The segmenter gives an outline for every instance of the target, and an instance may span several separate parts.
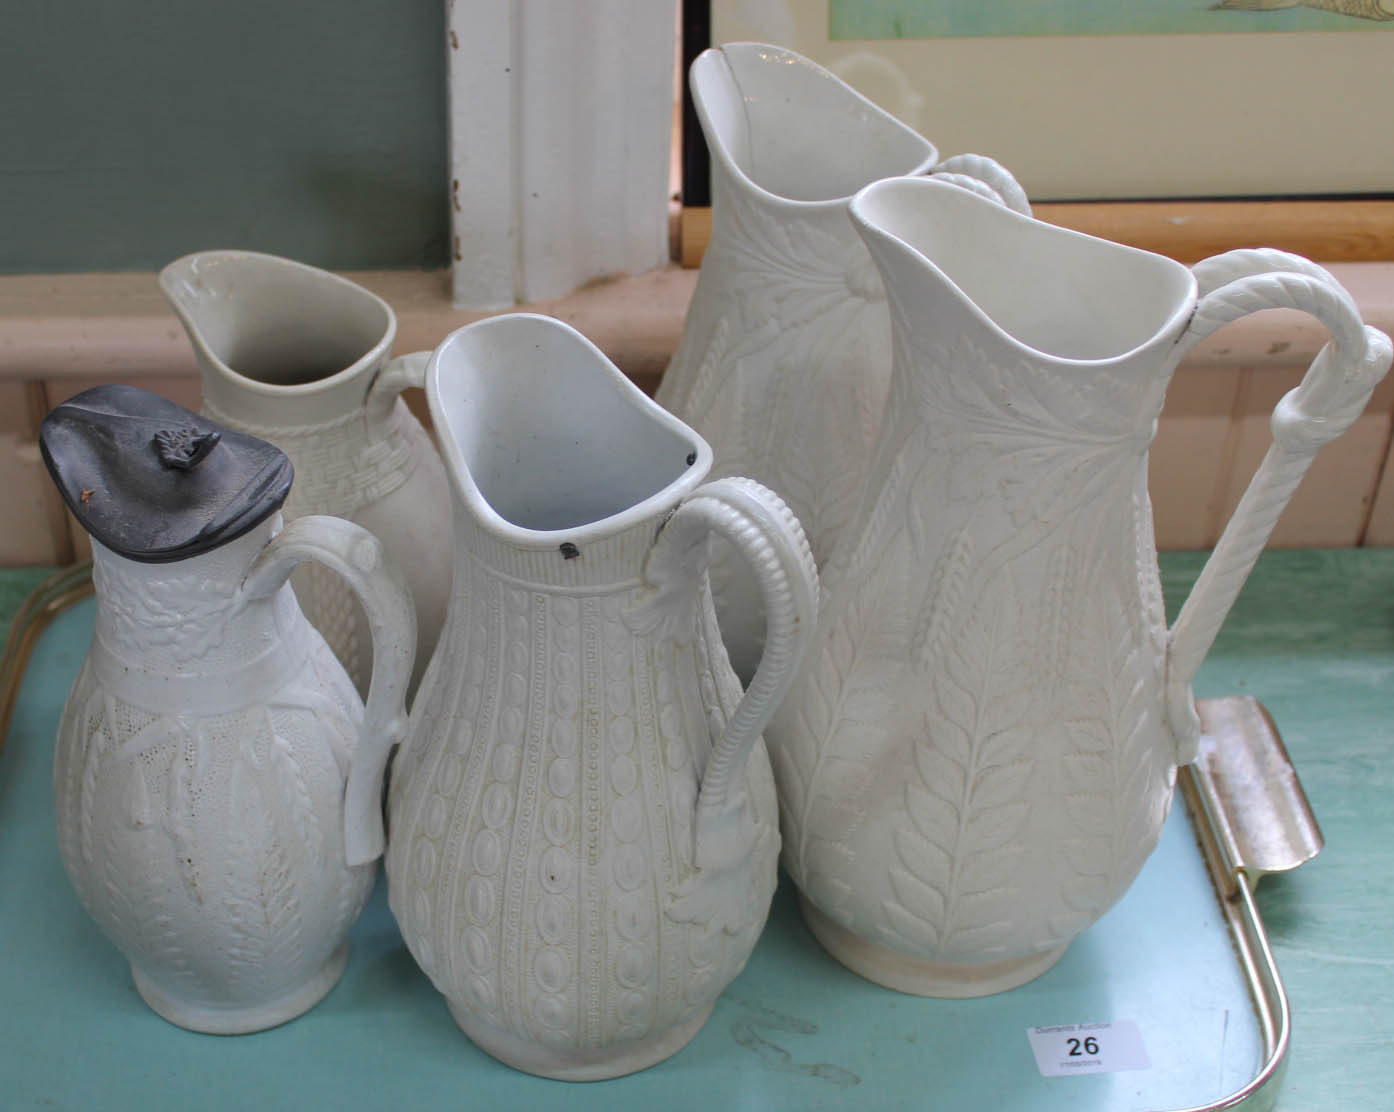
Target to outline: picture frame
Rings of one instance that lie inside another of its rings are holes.
[[[825,66],[934,141],[945,155],[973,149],[1009,165],[1034,198],[1051,201],[1246,197],[1366,197],[1394,193],[1394,134],[1380,90],[1394,61],[1394,3],[1387,22],[1290,7],[1271,11],[1233,10],[1185,2],[1192,26],[1212,17],[1227,33],[1054,34],[878,39],[832,38],[836,23],[852,31],[905,22],[876,14],[887,9],[924,10],[937,0],[710,0],[710,42],[767,41],[796,51]],[[1174,6],[1174,0],[1104,6],[1127,14],[1080,26],[1126,26],[1129,17],[1145,28],[1158,7]],[[1266,30],[1293,24],[1294,12],[1321,25],[1346,25],[1350,30]],[[1017,6],[1021,9],[1095,10],[1092,0]],[[946,11],[964,11],[976,26],[982,6],[937,2]],[[1231,4],[1292,4],[1294,0],[1221,0]],[[1388,0],[1324,0],[1374,8]],[[1247,21],[1253,32],[1228,30]]]
[[[1328,261],[1394,261],[1394,144],[1381,138],[1391,131],[1375,91],[1394,60],[1394,20],[1346,19],[1357,31],[1311,30],[1197,33],[982,35],[884,40],[833,39],[829,19],[835,5],[859,11],[930,4],[928,0],[683,0],[683,50],[687,63],[709,44],[746,40],[786,46],[824,65],[933,139],[943,156],[969,151],[991,155],[1014,170],[1042,218],[1192,262],[1224,249],[1264,244]],[[690,104],[684,119],[684,179],[681,254],[685,266],[699,262],[709,221],[704,148]],[[1301,11],[1214,11],[1229,20],[1256,18],[1303,28],[1332,14],[1307,8]],[[1293,4],[1293,0],[1219,0],[1223,4]],[[1374,7],[1390,0],[1328,0]]]

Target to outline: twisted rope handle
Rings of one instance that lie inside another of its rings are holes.
[[[1189,686],[1276,523],[1319,448],[1344,433],[1364,409],[1373,390],[1389,369],[1394,351],[1386,334],[1364,325],[1352,298],[1326,270],[1299,257],[1276,251],[1235,251],[1204,261],[1193,268],[1203,295],[1174,355],[1177,360],[1217,328],[1251,312],[1269,308],[1295,308],[1316,316],[1333,336],[1317,355],[1300,384],[1280,400],[1270,421],[1274,440],[1170,630],[1166,695],[1168,719],[1178,746],[1178,760],[1185,764],[1194,759],[1200,728]]]
[[[1318,264],[1300,255],[1270,248],[1232,250],[1203,260],[1191,268],[1198,285],[1198,297],[1202,298],[1219,288],[1243,277],[1261,275],[1279,271],[1305,275],[1331,284],[1339,289],[1344,289],[1332,273]]]
[[[416,616],[403,573],[390,562],[380,541],[363,527],[339,518],[312,514],[293,521],[264,548],[244,580],[242,589],[247,596],[262,599],[282,587],[297,564],[308,559],[324,564],[347,580],[362,604],[372,633],[373,668],[358,745],[351,763],[344,794],[345,857],[350,866],[368,864],[383,853],[385,838],[381,805],[383,776],[392,747],[404,738],[407,722],[405,700],[416,650]]]
[[[930,173],[936,181],[952,184],[981,196],[997,204],[1005,206],[1005,201],[1001,194],[986,182],[966,174],[953,172],[942,172],[935,170]]]
[[[930,172],[931,176],[971,190],[1023,215],[1031,216],[1031,208],[1026,192],[1007,168],[990,157],[967,153],[950,157],[937,164]]]
[[[720,837],[726,814],[752,748],[790,687],[813,634],[817,616],[818,588],[816,568],[806,537],[796,517],[775,493],[748,478],[725,478],[706,483],[691,494],[667,521],[649,554],[645,570],[645,581],[661,584],[699,571],[692,565],[693,552],[705,559],[706,539],[712,530],[726,537],[754,567],[767,617],[765,648],[753,678],[708,758],[699,793],[696,826],[699,854]]]
[[[390,414],[400,393],[409,388],[424,388],[426,371],[432,352],[422,351],[396,357],[383,366],[370,386],[365,402],[365,409],[370,425],[385,420]]]

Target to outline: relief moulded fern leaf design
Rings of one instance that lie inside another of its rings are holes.
[[[946,959],[993,954],[1013,927],[1018,868],[1024,849],[1016,838],[1031,809],[1030,785],[1034,764],[1030,688],[1019,662],[1017,598],[1008,577],[984,587],[970,614],[952,638],[924,716],[925,737],[912,741],[916,777],[905,786],[905,822],[894,833],[895,862],[888,867],[894,899],[882,903],[889,931],[920,952]]]

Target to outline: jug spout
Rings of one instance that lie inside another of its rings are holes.
[[[509,314],[468,325],[445,339],[426,370],[429,404],[457,501],[457,522],[509,565],[525,551],[562,555],[539,568],[577,584],[596,575],[635,576],[653,529],[647,522],[661,515],[697,485],[711,464],[710,448],[686,426],[643,395],[598,348],[576,330],[552,318],[533,314]],[[648,529],[644,547],[620,539],[637,525]],[[620,560],[606,572],[600,564]]]
[[[894,175],[927,172],[937,161],[934,145],[819,66],[790,51],[761,43],[734,43],[707,50],[696,59],[690,72],[693,95],[715,162],[737,180],[772,199],[796,202],[844,201],[867,182]]]
[[[381,297],[330,272],[280,257],[248,251],[214,250],[184,256],[167,265],[159,274],[159,285],[188,335],[202,373],[205,398],[216,411],[259,423],[279,424],[322,421],[327,410],[349,412],[363,404],[375,370],[386,360],[395,338],[396,317]],[[247,412],[259,406],[265,413]]]
[[[948,336],[968,328],[988,343],[1002,343],[1022,356],[1075,366],[1113,364],[1113,374],[1125,363],[1157,370],[1156,351],[1172,344],[1184,327],[1195,298],[1195,278],[1174,260],[1040,222],[950,184],[926,178],[900,178],[871,184],[854,198],[850,207],[853,222],[885,277],[889,294],[914,334]]]

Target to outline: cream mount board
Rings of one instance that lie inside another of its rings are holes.
[[[1375,93],[1394,64],[1394,34],[1367,31],[1056,37],[1052,36],[830,41],[829,0],[711,0],[711,42],[764,41],[787,47],[818,61],[932,139],[942,152],[978,151],[1008,164],[1035,200],[1052,200],[1386,193],[1394,189],[1394,150],[1384,104]]]

